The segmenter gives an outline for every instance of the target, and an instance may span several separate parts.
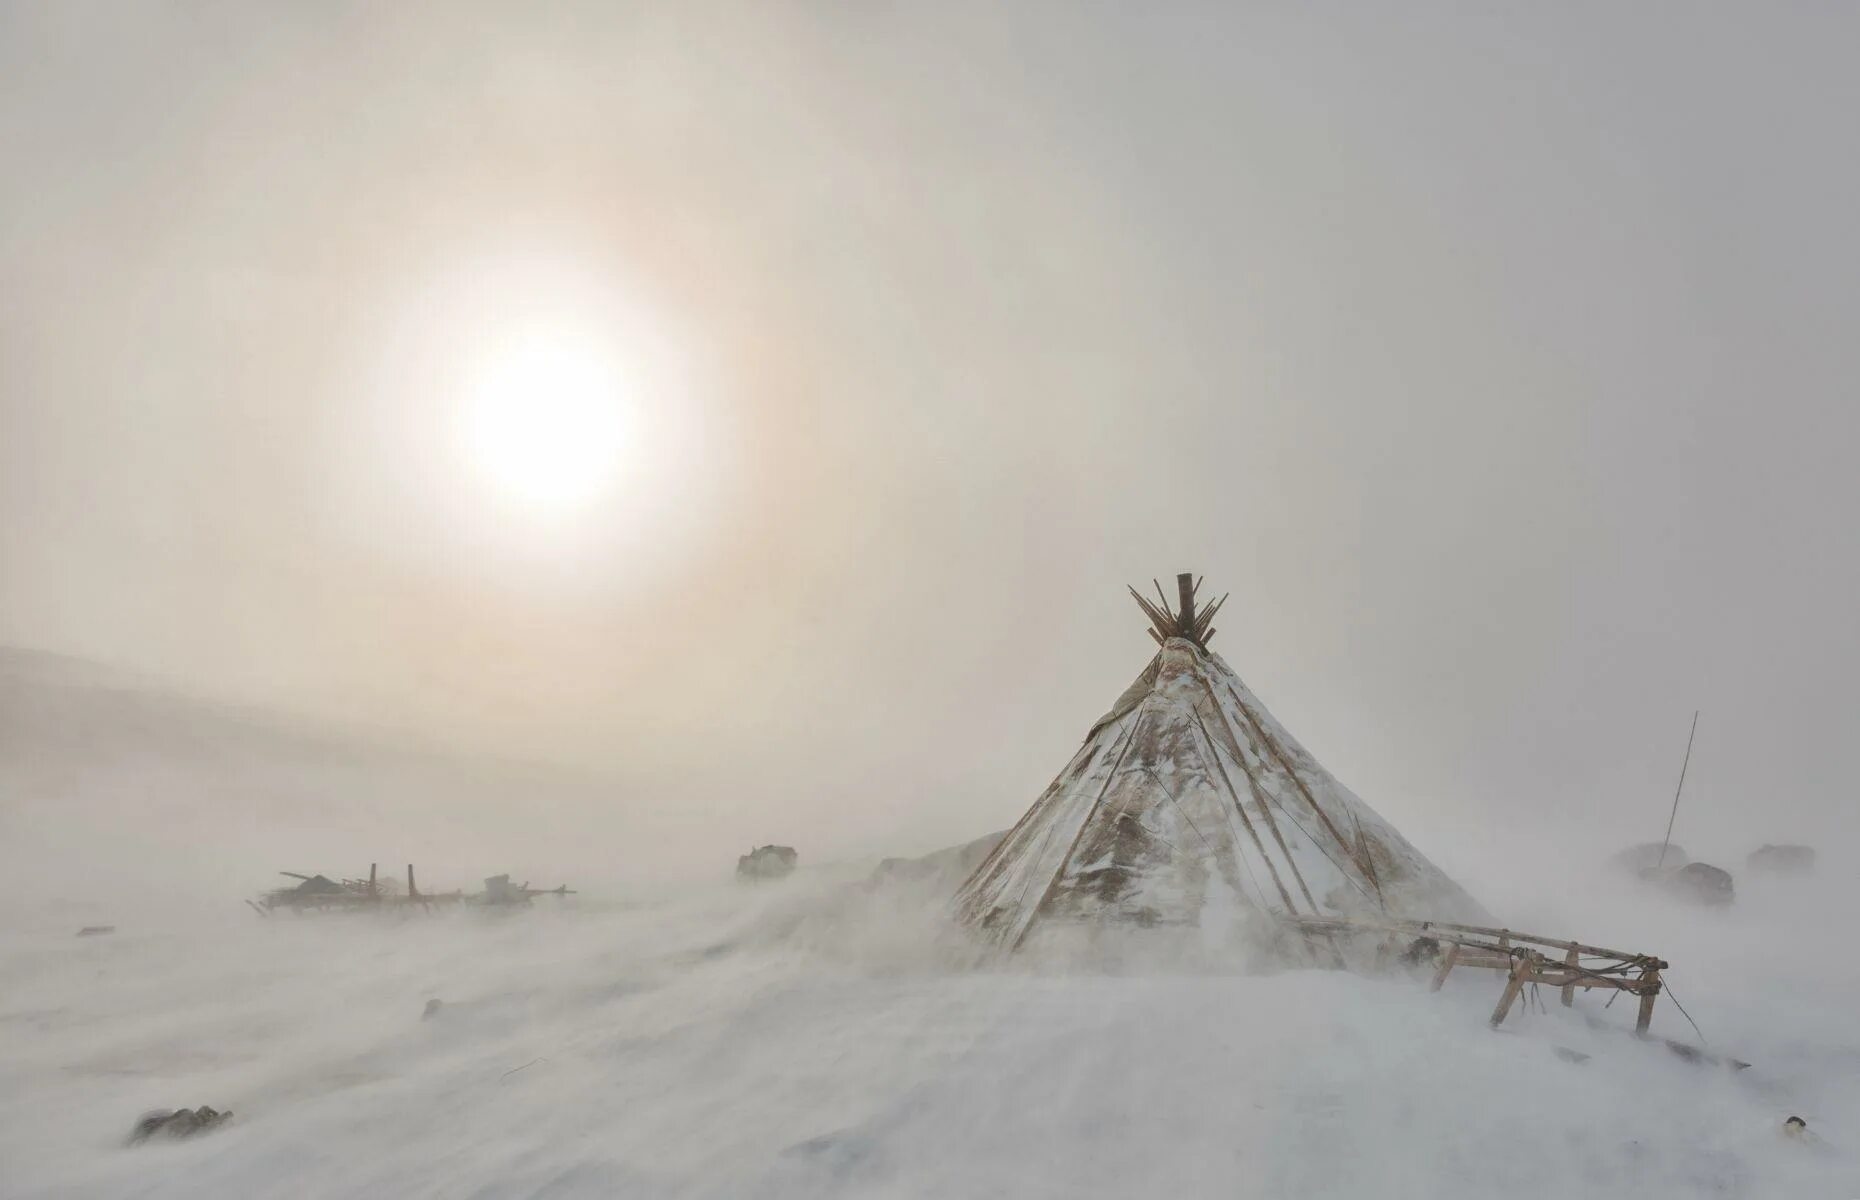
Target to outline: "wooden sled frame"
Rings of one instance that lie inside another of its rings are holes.
[[[1380,961],[1384,960],[1397,939],[1428,940],[1443,948],[1429,990],[1438,991],[1456,966],[1503,970],[1508,978],[1489,1022],[1494,1027],[1501,1025],[1526,985],[1546,985],[1560,989],[1563,1006],[1572,1006],[1576,989],[1606,989],[1630,993],[1639,999],[1636,1033],[1647,1034],[1657,999],[1662,990],[1661,973],[1671,965],[1656,956],[1631,953],[1506,929],[1428,921],[1370,920],[1318,917],[1289,917],[1289,924],[1309,933],[1357,934],[1381,940]]]
[[[263,917],[279,910],[289,910],[300,915],[305,912],[350,911],[388,906],[419,906],[429,913],[434,904],[458,903],[464,899],[462,890],[445,893],[422,893],[417,886],[413,864],[408,864],[406,891],[404,895],[391,895],[378,884],[377,863],[371,863],[367,880],[353,879],[333,880],[342,890],[296,897],[289,891],[276,891],[259,900],[247,900],[246,904]],[[279,873],[300,880],[308,880],[315,877],[297,872],[284,871]]]

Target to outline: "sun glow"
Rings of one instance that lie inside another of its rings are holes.
[[[558,513],[586,505],[615,482],[624,465],[628,431],[626,378],[618,363],[591,341],[558,334],[528,336],[494,349],[476,372],[468,417],[469,451],[474,462],[507,496],[544,513]]]
[[[357,416],[370,427],[369,456],[344,463],[359,532],[393,553],[419,553],[446,570],[480,570],[536,588],[605,587],[624,563],[627,574],[680,561],[710,544],[724,495],[733,487],[734,440],[722,436],[707,347],[687,313],[669,307],[594,242],[574,249],[536,244],[462,250],[424,277],[388,313],[363,364],[369,374],[355,390]]]

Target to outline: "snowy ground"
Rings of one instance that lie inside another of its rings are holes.
[[[1741,1074],[1685,1064],[1660,1046],[1585,1027],[1551,1003],[1497,1034],[1485,1030],[1497,977],[1468,970],[1438,997],[1414,983],[1320,972],[1126,977],[949,970],[929,915],[806,873],[781,886],[694,890],[642,907],[543,904],[519,915],[259,920],[230,906],[196,913],[113,912],[118,934],[78,940],[74,929],[105,914],[61,909],[20,913],[0,938],[0,1194],[8,1197],[1215,1196],[1860,1196],[1860,1041],[1851,1018],[1856,969],[1839,955],[1801,955],[1843,912],[1823,883],[1747,885],[1738,909],[1712,915],[1580,889],[1560,904],[1574,934],[1668,956],[1679,996],[1717,1047],[1756,1064]],[[194,1141],[124,1149],[121,1141],[142,1110],[183,1105],[234,1109],[232,1125]],[[1801,1113],[1827,1144],[1808,1148],[1778,1136],[1785,1115]],[[1656,1031],[1691,1034],[1663,1001]],[[1579,1065],[1557,1057],[1555,1045],[1594,1055]]]

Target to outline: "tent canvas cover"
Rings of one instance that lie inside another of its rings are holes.
[[[1491,919],[1473,899],[1355,794],[1336,780],[1278,723],[1226,662],[1207,648],[1220,602],[1198,607],[1196,580],[1178,575],[1179,607],[1154,603],[1132,590],[1150,619],[1159,651],[1135,681],[1093,726],[1072,760],[955,894],[955,915],[989,942],[1010,950],[1058,928],[1201,926],[1217,913],[1256,923],[1275,917],[1379,917],[1484,923]]]

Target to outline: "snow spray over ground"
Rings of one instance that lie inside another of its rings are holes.
[[[1860,1193],[1860,1045],[1850,1017],[1855,971],[1840,955],[1798,953],[1820,936],[1839,944],[1828,882],[1748,884],[1736,910],[1711,914],[1584,887],[1585,937],[1666,954],[1681,998],[1718,1048],[1757,1064],[1743,1074],[1686,1064],[1659,1045],[1589,1028],[1554,1003],[1487,1031],[1498,976],[1462,970],[1437,997],[1415,982],[1315,971],[1127,976],[958,968],[933,904],[805,871],[781,886],[700,888],[633,907],[542,900],[529,912],[260,919],[235,910],[118,913],[118,934],[80,940],[66,911],[17,912],[0,947],[0,1193],[8,1197],[427,1197],[1216,1196],[1563,1197],[1605,1190],[1638,1196],[1851,1197]],[[236,1111],[231,1125],[192,1141],[124,1149],[121,1140],[144,1109],[205,1104]],[[1828,1144],[1805,1148],[1778,1135],[1786,1115],[1799,1112]],[[1655,1032],[1692,1036],[1662,999]],[[1633,1019],[1626,1001],[1605,1014],[1619,1028]],[[1580,1064],[1557,1057],[1556,1045],[1594,1056]]]

